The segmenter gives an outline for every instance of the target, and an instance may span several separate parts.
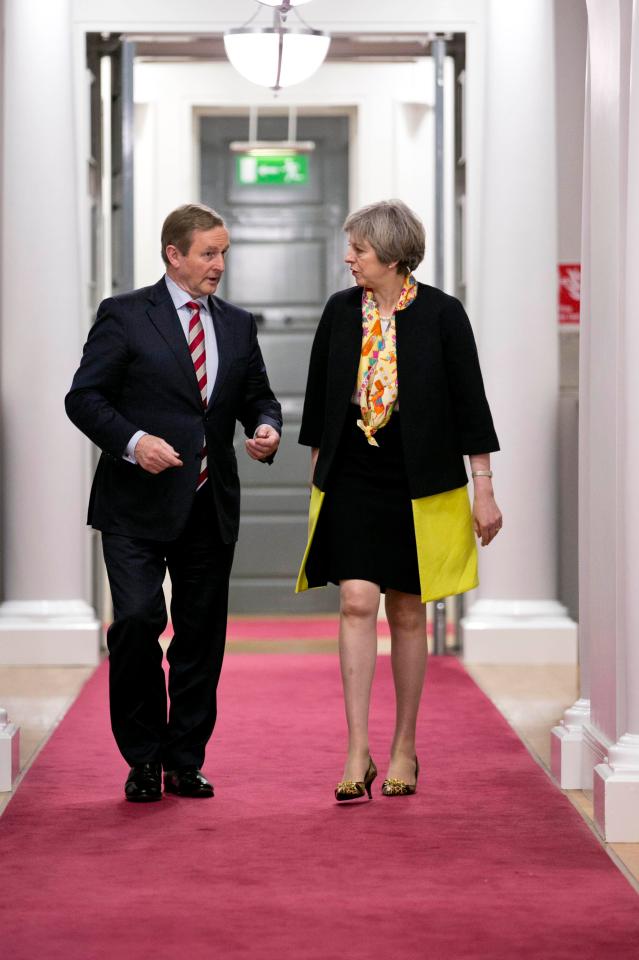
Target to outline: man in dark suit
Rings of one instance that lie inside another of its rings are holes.
[[[128,800],[141,802],[161,799],[163,770],[165,791],[191,797],[211,797],[214,789],[200,770],[216,718],[216,691],[225,645],[229,577],[239,525],[240,490],[233,442],[236,419],[245,427],[247,453],[254,459],[270,463],[278,447],[282,423],[280,406],[271,390],[257,340],[253,315],[214,296],[224,269],[230,239],[222,218],[210,208],[190,203],[172,212],[163,223],[161,242],[166,275],[153,286],[107,299],[101,304],[66,401],[67,415],[102,450],[91,491],[88,522],[100,532],[113,601],[114,619],[106,637],[110,656],[110,703],[112,727],[119,749],[131,768],[124,790]],[[169,714],[159,638],[168,621],[162,586],[168,568],[172,586],[171,616],[174,633],[167,655],[169,666]]]

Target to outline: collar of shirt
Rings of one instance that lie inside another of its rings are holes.
[[[187,291],[182,288],[167,274],[165,277],[166,286],[176,309],[178,311],[185,307],[188,302],[193,300],[199,304],[204,312],[210,316],[210,310],[208,297],[193,298]]]

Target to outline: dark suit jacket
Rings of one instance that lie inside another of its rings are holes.
[[[410,306],[396,315],[399,405],[402,442],[411,495],[415,499],[455,489],[468,483],[463,455],[497,451],[499,447],[485,393],[472,329],[461,303],[438,289],[419,283],[417,296]],[[361,288],[353,287],[335,294],[328,301],[319,324],[312,349],[299,443],[320,449],[314,479],[316,486],[325,491],[355,385],[360,357],[362,335]]]
[[[176,538],[184,528],[193,502],[200,467],[203,433],[207,442],[209,477],[223,540],[229,544],[238,538],[240,493],[233,439],[236,420],[240,420],[249,437],[261,422],[270,422],[281,430],[281,409],[271,390],[257,340],[255,320],[250,313],[216,297],[209,298],[219,355],[219,367],[209,405],[203,408],[188,345],[163,277],[156,285],[104,300],[99,309],[65,403],[69,417],[102,451],[91,490],[88,521],[96,530],[164,541]],[[184,466],[154,475],[121,458],[130,439],[138,429],[163,438],[180,454]]]

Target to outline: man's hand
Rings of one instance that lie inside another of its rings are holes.
[[[247,439],[245,444],[248,455],[255,460],[263,460],[273,455],[278,448],[280,440],[280,436],[277,430],[273,427],[267,424],[262,424],[258,428],[253,439]]]
[[[183,465],[178,453],[165,440],[152,435],[146,434],[140,438],[135,447],[134,455],[138,465],[151,474],[158,474],[171,467],[179,467]]]

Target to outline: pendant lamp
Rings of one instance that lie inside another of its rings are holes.
[[[322,31],[311,28],[293,8],[311,0],[257,0],[261,5],[273,8],[273,21],[271,26],[252,25],[259,12],[259,7],[251,19],[241,27],[229,30],[224,36],[226,54],[233,67],[244,77],[255,84],[276,90],[299,83],[311,76],[323,63],[329,48],[330,36]],[[292,10],[299,23],[292,26],[287,26],[287,17]]]

